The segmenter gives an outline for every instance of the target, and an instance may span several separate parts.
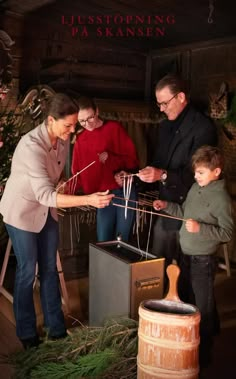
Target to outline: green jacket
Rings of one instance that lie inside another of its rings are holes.
[[[228,242],[232,238],[234,227],[234,223],[232,215],[232,205],[230,197],[225,188],[224,180],[211,181],[207,186],[201,187],[196,183],[193,184],[184,203],[180,205],[176,203],[169,202],[165,212],[174,216],[185,219],[192,219],[198,221],[200,224],[200,231],[197,233],[189,233],[186,229],[184,220],[180,230],[180,243],[183,253],[190,255],[207,255],[215,253],[220,243]]]

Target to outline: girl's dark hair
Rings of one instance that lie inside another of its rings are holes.
[[[220,168],[223,170],[224,163],[224,159],[223,155],[221,151],[218,147],[208,146],[210,145],[205,145],[196,150],[196,151],[192,157],[192,169],[195,170],[197,166],[202,165],[207,168],[211,170],[213,170],[216,168]]]
[[[92,108],[95,112],[97,108],[97,106],[95,102],[94,99],[90,98],[91,97],[81,96],[78,100],[79,110],[82,110]]]
[[[50,100],[48,104],[47,112],[47,116],[49,115],[56,119],[56,120],[65,118],[66,116],[78,113],[79,109],[78,101],[75,99],[66,94],[62,93],[56,93]]]

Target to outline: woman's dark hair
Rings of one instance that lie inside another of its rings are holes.
[[[94,111],[95,112],[97,108],[97,106],[94,100],[91,98],[84,96],[80,96],[78,100],[79,110],[82,110],[92,108]]]
[[[75,99],[63,93],[56,93],[50,100],[48,104],[47,115],[48,117],[48,115],[52,116],[55,120],[62,119],[69,115],[73,114],[78,113],[79,109],[78,101]]]
[[[208,146],[210,145],[205,145],[196,150],[196,151],[192,157],[192,166],[193,170],[195,170],[197,166],[201,165],[211,170],[213,170],[216,168],[220,168],[223,170],[224,163],[224,159],[223,155],[221,151],[218,147]]]

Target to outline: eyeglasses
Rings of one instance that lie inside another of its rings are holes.
[[[93,122],[95,118],[95,113],[94,115],[89,117],[85,120],[78,120],[81,126],[85,126],[87,121],[89,123],[92,122]]]
[[[171,97],[168,101],[159,103],[159,102],[156,103],[159,108],[162,106],[165,110],[166,109],[171,101],[180,93],[177,93]]]

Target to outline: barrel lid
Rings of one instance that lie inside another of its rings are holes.
[[[154,299],[151,299],[141,302],[140,307],[146,310],[153,312],[165,313],[169,315],[172,314],[183,316],[190,315],[192,315],[199,312],[198,308],[191,304],[185,303],[181,301],[177,301],[165,299],[160,300]]]
[[[182,315],[192,315],[198,313],[200,313],[197,307],[191,304],[185,303],[181,301],[178,295],[177,286],[178,281],[180,272],[180,268],[174,264],[172,264],[167,267],[167,273],[169,280],[169,289],[167,294],[165,298],[160,300],[156,299],[151,299],[144,301],[140,304],[141,308],[145,309],[152,312],[156,312],[169,314]]]

